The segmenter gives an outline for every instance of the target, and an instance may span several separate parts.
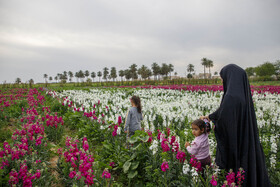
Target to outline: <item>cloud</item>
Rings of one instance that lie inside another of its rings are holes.
[[[14,82],[15,77],[20,77],[25,81],[32,77],[36,82],[43,81],[43,73],[53,76],[65,70],[77,71],[81,69],[97,72],[105,67],[115,66],[118,70],[127,68],[133,63],[150,66],[152,62],[165,63],[173,63],[177,72],[181,75],[185,75],[185,70],[188,63],[194,64],[197,73],[203,71],[201,64],[201,58],[206,57],[214,61],[214,67],[212,71],[217,71],[227,63],[236,63],[244,67],[255,66],[266,61],[274,61],[279,59],[280,49],[279,21],[280,13],[280,2],[276,0],[238,0],[234,1],[214,0],[209,1],[201,0],[177,0],[173,1],[165,0],[144,0],[140,1],[122,0],[112,2],[108,0],[81,1],[71,0],[49,1],[45,0],[41,1],[32,0],[28,3],[18,0],[10,0],[0,2],[0,81]]]

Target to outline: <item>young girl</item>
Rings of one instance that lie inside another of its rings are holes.
[[[188,152],[196,157],[201,164],[202,169],[204,170],[206,166],[211,164],[211,160],[210,156],[209,149],[208,135],[211,129],[210,123],[206,120],[196,119],[198,120],[193,121],[191,125],[192,127],[192,133],[195,137],[194,141],[191,144],[188,142],[185,143],[185,147],[186,147]]]
[[[136,129],[137,130],[141,130],[141,121],[143,120],[142,111],[141,101],[139,97],[137,96],[133,96],[130,98],[131,106],[132,106],[128,112],[126,119],[124,131],[126,132],[124,133],[128,133],[129,138],[130,137],[135,134]]]

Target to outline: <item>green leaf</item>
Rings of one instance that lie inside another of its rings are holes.
[[[132,137],[128,139],[128,142],[131,144],[133,144],[137,142],[139,140],[137,138],[133,137]]]
[[[141,143],[139,144],[135,147],[131,148],[133,150],[137,150],[142,144]]]
[[[129,169],[131,165],[131,162],[130,161],[126,161],[124,165],[123,166],[124,173],[128,173],[127,172]]]
[[[103,144],[103,146],[107,149],[111,149],[111,146],[107,144]]]
[[[139,137],[137,138],[144,142],[147,142],[149,138],[148,134],[147,136],[141,137]]]
[[[134,170],[132,172],[131,170],[128,174],[128,178],[132,179],[133,178],[138,174],[138,171]]]
[[[137,153],[134,153],[128,161],[130,161],[137,157]]]
[[[152,169],[152,165],[145,167],[146,170]]]
[[[137,162],[133,162],[131,165],[131,170],[133,170],[137,169],[137,168],[139,165],[139,161],[135,161]]]

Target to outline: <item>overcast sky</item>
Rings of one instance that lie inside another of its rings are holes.
[[[258,65],[266,61],[274,62],[280,58],[280,0],[274,0],[137,0],[30,0],[26,1],[20,0],[0,0],[0,82],[14,82],[18,76],[25,82],[32,78],[37,82],[42,82],[45,73],[53,77],[58,73],[69,70],[75,72],[80,70],[99,71],[106,67],[116,66],[117,70],[128,68],[133,62],[139,66],[144,65],[150,66],[153,62],[164,63],[172,63],[179,75],[184,76],[187,64],[191,63],[195,65],[196,74],[204,71],[200,61],[204,57],[213,60],[214,64],[212,71],[219,71],[221,67],[229,63],[235,63],[244,68]]]

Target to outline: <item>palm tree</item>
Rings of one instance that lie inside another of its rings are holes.
[[[207,65],[209,69],[209,75],[211,75],[210,68],[212,68],[214,65],[212,60],[208,59],[208,61]]]
[[[68,71],[68,75],[70,79],[69,79],[71,83],[73,76],[74,78],[73,73],[72,71]]]
[[[107,81],[107,79],[109,74],[109,70],[106,66],[103,70],[103,79]]]
[[[58,77],[56,75],[54,79],[56,80],[57,83]]]
[[[170,80],[171,78],[171,72],[175,71],[174,70],[174,68],[173,64],[169,64],[168,66],[169,66]]]
[[[146,79],[150,76],[152,75],[150,74],[152,74],[150,69],[148,69],[148,67],[144,65],[142,65],[141,68],[138,69],[138,73],[141,77],[141,78],[145,80]]]
[[[126,69],[125,71],[124,69],[124,74],[127,81],[132,78],[132,75],[130,69]]]
[[[79,81],[79,73],[77,72],[76,71],[75,76],[77,80],[78,83]]]
[[[202,63],[201,63],[204,67],[204,80],[206,78],[206,74],[205,69],[208,65],[208,59],[207,58],[203,58],[201,59]]]
[[[112,77],[110,76],[112,75],[108,75],[108,77],[109,81],[110,81]]]
[[[129,69],[131,76],[131,77],[133,80],[138,79],[137,69],[137,65],[136,64],[132,64],[129,68]]]
[[[62,79],[62,74],[58,73],[57,75],[60,82]]]
[[[121,81],[123,81],[122,78],[125,76],[124,71],[125,70],[120,70],[119,73],[120,78],[121,77]]]
[[[189,64],[187,67],[187,71],[191,73],[194,71],[194,65],[193,64]]]
[[[82,78],[85,78],[85,75],[83,71],[81,69],[78,73],[80,80],[81,78],[83,82],[84,79]]]
[[[48,75],[46,74],[44,74],[45,82],[47,82]]]
[[[60,80],[61,74],[59,73],[57,73],[57,77],[59,81]]]
[[[33,83],[34,85],[34,81],[35,80],[31,79],[28,81],[29,83],[30,88],[32,88]]]
[[[102,76],[102,72],[100,71],[98,71],[97,76],[99,77],[99,81],[100,83],[100,79]]]
[[[49,79],[50,82],[54,79],[50,76]]]
[[[110,76],[113,80],[114,82],[117,77],[117,72],[115,67],[112,67],[110,72]]]
[[[67,79],[68,79],[67,76],[67,72],[65,73],[64,71],[63,74],[60,75],[60,79],[62,80],[62,83],[66,83]]]
[[[170,70],[169,67],[170,66],[165,63],[163,63],[161,67],[161,69],[160,73],[163,77],[165,75],[167,77]]]
[[[91,72],[91,77],[93,80],[94,81],[95,76],[96,78],[96,73],[95,72]]]
[[[86,70],[84,74],[86,78],[87,76],[87,79],[90,74],[88,70]]]
[[[19,84],[20,82],[21,84],[21,79],[20,78],[16,78],[15,83]]]
[[[68,73],[67,72],[67,71],[63,71],[63,74],[66,78]]]
[[[152,67],[153,75],[154,75],[154,79],[155,81],[157,77],[160,73],[161,69],[159,65],[155,62],[154,62],[151,67]]]

